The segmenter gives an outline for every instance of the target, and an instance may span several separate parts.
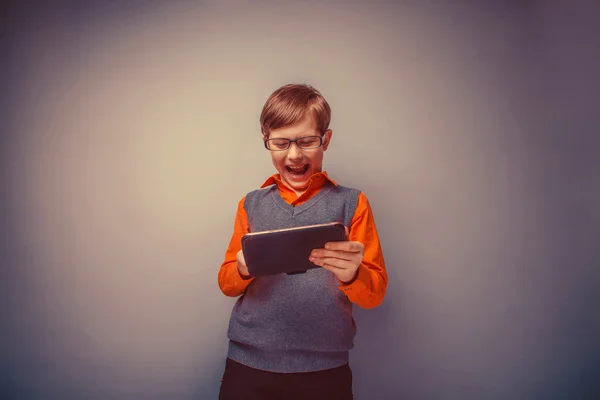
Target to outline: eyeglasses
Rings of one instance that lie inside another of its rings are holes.
[[[323,141],[321,136],[305,136],[292,140],[285,138],[278,138],[268,139],[264,141],[265,148],[271,151],[284,151],[288,149],[294,141],[300,149],[310,149],[317,148],[321,146]]]

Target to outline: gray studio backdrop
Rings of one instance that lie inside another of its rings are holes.
[[[1,389],[7,399],[216,399],[226,352],[226,329],[233,300],[220,294],[216,276],[232,231],[237,201],[275,171],[260,141],[258,116],[271,91],[288,82],[307,82],[319,88],[333,107],[333,141],[323,166],[341,184],[362,189],[372,202],[389,271],[389,289],[384,303],[375,310],[356,310],[358,332],[351,357],[357,399],[591,399],[598,386],[598,249],[600,209],[598,139],[598,89],[597,3],[516,1],[476,2],[258,2],[126,1],[47,5],[24,2],[9,9],[4,39],[8,56],[4,65],[6,119],[2,137],[3,192]]]

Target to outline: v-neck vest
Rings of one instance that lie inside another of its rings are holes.
[[[275,184],[252,192],[246,196],[244,206],[248,216],[250,232],[288,228],[307,225],[332,222],[337,221],[349,226],[356,210],[359,194],[358,190],[330,184],[325,185],[320,191],[307,201],[297,206],[292,206],[282,198]]]
[[[352,347],[356,329],[352,313],[352,304],[339,288],[340,282],[334,274],[322,268],[317,268],[298,275],[281,274],[255,278],[233,307],[228,331],[229,345],[228,357],[250,367],[267,371],[288,373],[315,371],[338,367],[348,362],[349,351]],[[360,191],[339,185],[327,184],[314,196],[300,205],[292,206],[283,199],[275,185],[253,191],[246,196],[244,206],[248,216],[250,232],[286,228],[339,221],[349,227],[355,212]]]

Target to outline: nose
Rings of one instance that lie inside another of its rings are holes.
[[[297,145],[295,142],[290,144],[290,148],[288,150],[287,155],[288,159],[292,160],[296,160],[301,159],[303,154],[302,154],[301,150]]]

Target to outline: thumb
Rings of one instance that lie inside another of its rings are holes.
[[[345,231],[346,239],[348,238],[349,234],[349,230],[347,226],[345,226]]]

